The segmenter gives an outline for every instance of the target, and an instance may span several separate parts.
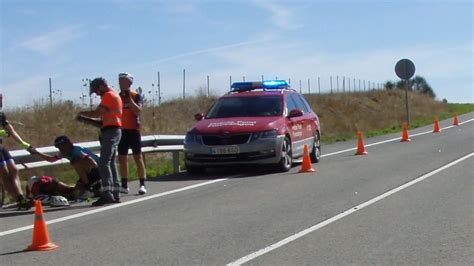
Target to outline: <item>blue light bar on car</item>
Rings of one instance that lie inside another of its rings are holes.
[[[263,84],[264,88],[271,89],[281,89],[288,88],[289,86],[289,84],[284,80],[270,80],[266,81],[263,81]]]
[[[231,87],[233,92],[234,91],[248,91],[256,89],[282,89],[289,88],[289,84],[284,80],[267,80],[269,81],[248,82],[234,82]]]

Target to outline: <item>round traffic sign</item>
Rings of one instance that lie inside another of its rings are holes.
[[[401,59],[396,63],[395,70],[396,73],[399,78],[406,80],[410,79],[414,75],[415,71],[415,66],[413,62],[411,60],[407,59]]]

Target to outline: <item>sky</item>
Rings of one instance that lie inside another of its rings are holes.
[[[49,78],[51,78],[54,99],[69,99],[79,103],[87,91],[82,80],[86,78],[105,77],[113,87],[118,88],[117,73],[129,71],[135,78],[134,87],[143,87],[145,96],[148,100],[156,99],[157,76],[160,72],[160,86],[163,101],[183,96],[183,69],[186,69],[186,96],[195,95],[207,87],[208,75],[211,94],[221,95],[228,91],[231,76],[232,81],[268,79],[290,79],[293,88],[299,90],[299,79],[304,92],[329,91],[331,77],[335,91],[337,76],[342,90],[342,77],[349,77],[352,89],[360,80],[377,84],[398,80],[394,70],[395,63],[404,57],[412,60],[416,67],[416,75],[424,76],[440,99],[446,98],[450,102],[474,102],[473,75],[473,0],[432,1],[307,0],[283,1],[261,0],[195,0],[191,1],[177,0],[81,0],[43,0],[0,0],[0,91],[3,95],[4,108],[20,107],[49,100]]]

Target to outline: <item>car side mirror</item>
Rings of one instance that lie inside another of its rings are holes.
[[[204,114],[202,113],[198,113],[194,115],[195,120],[198,121],[202,120],[204,118]]]
[[[294,117],[298,117],[303,116],[304,112],[300,109],[294,109],[292,110],[291,110],[288,116],[290,118]]]

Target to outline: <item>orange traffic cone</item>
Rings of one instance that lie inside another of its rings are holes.
[[[437,133],[441,132],[440,126],[439,125],[439,121],[437,117],[436,116],[435,120],[433,133]]]
[[[55,249],[60,247],[50,241],[49,235],[46,223],[43,218],[43,211],[41,201],[37,200],[35,203],[35,217],[32,244],[25,250],[30,251],[46,251]]]
[[[304,146],[304,150],[303,161],[299,173],[313,172],[316,170],[312,168],[311,159],[310,159],[308,146],[306,143]]]
[[[453,125],[458,126],[459,126],[459,120],[457,114],[455,114],[453,121]]]
[[[401,142],[409,142],[412,140],[409,138],[408,127],[408,126],[406,122],[404,122],[403,125],[403,130]]]
[[[361,131],[358,131],[358,142],[357,153],[354,155],[367,155],[368,153],[365,149],[365,147],[363,139],[363,135]]]

